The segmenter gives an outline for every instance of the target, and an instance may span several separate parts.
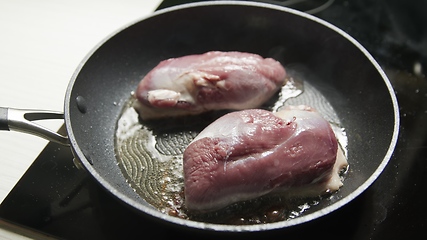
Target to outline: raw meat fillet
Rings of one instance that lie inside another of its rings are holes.
[[[204,129],[190,144],[184,153],[184,190],[186,207],[191,210],[206,211],[216,210],[236,202],[256,198],[271,192],[286,192],[290,195],[307,196],[317,196],[323,193],[337,190],[342,184],[338,171],[347,164],[344,156],[340,156],[338,166],[334,167],[337,157],[337,152],[342,155],[334,133],[329,123],[314,109],[304,106],[296,106],[274,113],[264,110],[256,109],[233,112],[223,116]]]
[[[195,114],[210,110],[229,109],[239,110],[258,107],[274,95],[285,81],[286,71],[280,63],[270,58],[265,59],[258,55],[249,53],[212,51],[199,55],[190,55],[178,58],[169,59],[161,62],[142,79],[137,88],[135,95],[138,100],[134,107],[139,113],[142,119],[150,119],[164,117]]]

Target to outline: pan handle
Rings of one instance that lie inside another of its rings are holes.
[[[33,121],[41,120],[54,119],[64,119],[63,113],[50,111],[21,109],[9,108],[0,107],[0,130],[8,130],[18,131],[22,132],[27,133],[41,137],[53,142],[59,143],[68,146],[69,144],[69,140],[67,136],[63,136],[38,124],[34,123]]]

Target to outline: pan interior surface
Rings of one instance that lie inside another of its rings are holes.
[[[307,210],[323,201],[330,201],[334,196],[329,194],[310,198],[291,198],[281,194],[270,195],[252,200],[234,204],[219,211],[204,213],[192,213],[186,210],[184,200],[183,152],[192,140],[206,127],[218,118],[229,112],[225,110],[210,112],[193,116],[160,119],[152,121],[142,121],[133,106],[136,99],[132,96],[124,107],[122,115],[118,121],[115,146],[117,161],[131,187],[150,204],[163,213],[180,218],[212,223],[236,225],[246,224],[262,224],[292,219],[303,215]],[[259,108],[275,112],[289,105],[307,105],[316,109],[332,126],[340,144],[341,149],[346,150],[347,142],[346,134],[335,111],[325,97],[306,79],[297,71],[309,72],[299,66],[287,66],[288,77],[286,83],[277,94]],[[344,180],[347,168],[343,168],[341,176]]]
[[[388,162],[396,142],[399,121],[397,101],[388,79],[370,55],[353,39],[340,30],[314,17],[285,8],[263,4],[240,2],[207,2],[180,6],[160,11],[117,32],[97,47],[84,61],[73,77],[67,91],[65,106],[66,125],[73,151],[93,177],[103,186],[120,200],[136,210],[158,219],[177,224],[195,228],[225,231],[254,231],[288,227],[315,219],[339,208],[359,195],[376,179]],[[211,50],[253,52],[265,57],[272,57],[279,61],[287,68],[296,69],[324,98],[330,105],[340,122],[345,127],[348,140],[348,160],[350,167],[343,187],[328,201],[323,201],[312,207],[303,215],[294,219],[268,224],[235,226],[200,222],[181,219],[160,212],[149,204],[130,186],[117,163],[115,148],[115,137],[117,122],[137,85],[144,75],[164,59],[192,54],[203,53]]]

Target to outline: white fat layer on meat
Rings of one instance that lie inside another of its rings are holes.
[[[346,171],[348,164],[345,152],[345,150],[339,141],[338,142],[337,157],[332,171],[328,180],[320,184],[313,184],[298,188],[294,188],[288,191],[290,196],[306,197],[311,196],[316,196],[323,193],[333,192],[338,190],[343,184],[341,174],[343,170]],[[312,108],[308,106],[302,105],[297,106],[287,106],[285,109],[289,111],[284,111],[284,110],[274,113],[277,116],[287,121],[292,121],[296,117],[309,119],[313,117],[313,113],[321,115],[317,111]],[[338,130],[333,128],[334,129],[337,140],[341,140],[336,136],[341,136],[343,134],[336,132]],[[314,126],[317,123],[313,122]]]
[[[337,157],[332,171],[328,180],[321,183],[311,184],[305,186],[299,187],[293,187],[285,191],[285,195],[289,197],[313,197],[321,195],[327,193],[331,193],[337,191],[343,185],[341,173],[347,170],[348,164],[345,156],[343,151],[340,146],[338,146]],[[277,192],[280,192],[280,189],[276,189]]]
[[[180,98],[181,94],[178,92],[170,90],[164,89],[156,89],[158,90],[153,90],[148,92],[148,98],[149,102],[152,102],[162,100],[169,100],[178,101]]]
[[[164,109],[162,108],[156,108],[150,107],[141,103],[138,101],[134,101],[133,105],[132,105],[135,110],[139,113],[142,118],[145,118],[145,116],[167,117],[169,117],[172,111],[176,116],[178,116],[183,115],[188,113],[178,108],[168,108],[168,111],[164,111]],[[197,114],[201,112],[199,111],[194,110],[193,114]],[[150,117],[146,118],[149,119],[149,118]]]
[[[331,177],[325,186],[327,190],[331,191],[335,191],[339,189],[343,185],[342,178],[340,174],[343,170],[347,170],[348,164],[346,157],[340,145],[338,146],[337,157],[336,162],[335,162]]]

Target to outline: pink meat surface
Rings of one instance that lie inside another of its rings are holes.
[[[137,88],[135,95],[138,100],[135,107],[142,119],[149,119],[173,116],[196,114],[210,110],[229,109],[238,110],[258,107],[274,95],[285,81],[286,71],[279,62],[270,58],[264,58],[255,54],[239,52],[226,52],[212,51],[204,54],[187,56],[169,59],[161,62],[142,79]]]
[[[332,177],[332,173],[337,156],[338,143],[330,124],[316,111],[311,108],[303,106],[298,106],[274,113],[264,110],[255,109],[233,112],[223,116],[204,129],[190,144],[184,153],[184,190],[186,207],[191,210],[206,211],[216,210],[236,202],[256,198],[272,192],[290,191],[294,188],[306,190],[299,192],[303,195],[321,194],[322,191],[337,190],[342,184],[340,180],[333,184],[326,184]],[[315,186],[312,192],[308,186]]]

